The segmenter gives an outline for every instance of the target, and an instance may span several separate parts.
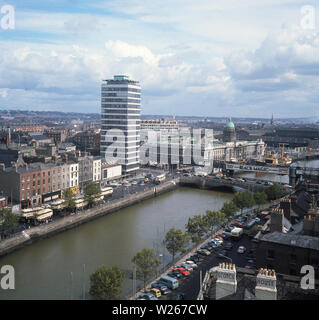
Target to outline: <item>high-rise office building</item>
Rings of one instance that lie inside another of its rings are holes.
[[[100,148],[102,161],[116,160],[122,167],[122,172],[127,174],[139,169],[140,163],[139,155],[140,141],[140,118],[141,96],[141,88],[138,81],[130,80],[128,76],[120,75],[115,75],[113,79],[103,81],[101,91],[101,143]]]

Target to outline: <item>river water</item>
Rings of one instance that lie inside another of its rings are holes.
[[[12,265],[15,269],[15,290],[0,290],[0,299],[82,299],[83,287],[86,294],[86,299],[90,298],[88,293],[89,287],[89,275],[99,266],[103,264],[109,266],[117,265],[126,272],[126,278],[124,282],[123,295],[129,295],[132,291],[132,281],[129,276],[133,267],[131,260],[134,255],[143,248],[154,248],[158,255],[163,254],[164,263],[168,263],[171,258],[164,249],[161,243],[166,232],[172,227],[184,229],[188,218],[196,214],[205,213],[206,209],[215,210],[220,209],[224,202],[232,199],[232,193],[194,189],[182,187],[170,192],[98,219],[62,233],[50,238],[41,240],[33,244],[0,259],[0,265]]]

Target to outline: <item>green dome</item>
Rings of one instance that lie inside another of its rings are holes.
[[[227,121],[226,128],[235,128],[235,126],[233,122],[232,121],[229,121],[228,123]]]

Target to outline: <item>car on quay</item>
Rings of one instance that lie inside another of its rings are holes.
[[[200,256],[196,253],[194,254],[187,259],[193,261],[196,263],[200,261]]]
[[[189,257],[189,260],[194,261],[196,263],[197,263],[201,260],[200,259],[199,255],[195,254],[196,255],[191,255],[193,256]]]
[[[242,254],[245,253],[246,249],[244,246],[239,246],[237,250],[237,254],[238,253]]]
[[[155,288],[160,290],[162,295],[165,295],[169,293],[170,291],[165,283],[164,283],[159,280],[157,280],[157,281],[151,284],[151,289]]]
[[[224,241],[227,240],[231,239],[231,233],[226,231],[222,233],[224,234],[223,235]]]
[[[151,295],[152,294],[157,298],[161,297],[161,295],[162,295],[160,290],[157,288],[152,288],[150,291]]]
[[[197,250],[197,253],[204,256],[208,256],[212,253],[211,252],[205,249],[201,249]]]
[[[226,233],[227,232],[231,232],[233,228],[234,229],[236,227],[231,225],[225,228]]]
[[[162,277],[161,276],[160,281],[163,282],[169,289],[173,290],[177,289],[179,286],[179,281],[175,278],[171,277],[167,275]]]
[[[182,264],[178,265],[178,267],[183,268],[190,272],[194,271],[193,270],[193,268],[189,265],[185,263],[180,263]]]
[[[242,227],[243,225],[241,222],[237,221],[232,221],[234,222],[230,223],[236,227]]]
[[[200,249],[202,249],[207,250],[211,252],[213,250],[213,246],[211,246],[211,245],[207,243],[208,244],[203,245]]]
[[[141,300],[160,300],[156,297],[151,293],[143,293],[136,299]]]
[[[190,260],[186,260],[185,263],[185,264],[189,265],[194,269],[198,267],[196,263],[194,261]]]
[[[182,275],[186,276],[190,275],[190,271],[189,271],[186,269],[182,267],[175,267],[177,268],[173,268],[172,271],[177,271],[181,273]]]
[[[179,279],[183,278],[183,276],[180,272],[176,271],[169,271],[167,275],[178,280]]]

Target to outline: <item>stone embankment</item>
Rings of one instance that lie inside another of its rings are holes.
[[[107,202],[107,203],[99,205],[90,209],[81,211],[73,215],[54,220],[52,222],[27,229],[17,234],[10,238],[0,241],[0,257],[32,243],[38,240],[52,236],[56,234],[75,227],[79,225],[93,220],[97,218],[133,205],[145,200],[155,197],[161,194],[177,188],[179,184],[179,179],[174,179],[135,194],[128,195],[121,199]]]

